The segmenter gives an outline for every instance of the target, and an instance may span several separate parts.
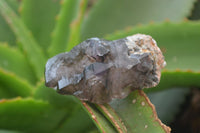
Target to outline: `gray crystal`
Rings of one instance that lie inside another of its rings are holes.
[[[88,101],[101,104],[110,102],[113,98],[124,98],[132,91],[136,89],[148,88],[156,86],[160,80],[161,70],[165,64],[164,58],[162,54],[155,41],[151,36],[140,34],[136,34],[122,39],[111,41],[107,41],[102,39],[96,38],[92,38],[85,41],[73,48],[70,52],[66,53],[62,53],[55,56],[48,60],[46,67],[45,74],[46,86],[54,88],[56,87],[58,92],[65,95],[73,95],[77,97],[81,100]]]

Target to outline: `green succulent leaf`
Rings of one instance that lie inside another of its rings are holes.
[[[44,81],[41,81],[38,85],[35,91],[34,92],[33,98],[34,97],[36,99],[40,100],[47,101],[52,105],[59,108],[65,108],[69,110],[71,110],[77,106],[80,106],[76,103],[80,103],[79,102],[74,96],[70,96],[62,95],[58,94],[54,89],[46,87]]]
[[[15,45],[16,43],[16,38],[13,33],[12,31],[6,22],[1,14],[0,15],[0,41],[3,42],[7,42],[11,45]],[[17,12],[17,11],[19,4],[17,1],[18,0],[7,0],[7,2],[14,11]]]
[[[23,97],[27,97],[31,95],[32,95],[33,87],[24,80],[21,79],[13,74],[14,73],[6,72],[4,69],[3,71],[0,67],[0,99],[5,98],[11,98],[20,96]]]
[[[169,133],[171,129],[163,124],[161,122],[158,118],[153,104],[151,104],[151,103],[143,91],[139,90],[136,90],[127,97],[127,98],[119,100],[116,100],[111,103],[111,106],[116,112],[120,117],[122,120],[122,121],[126,127],[128,132],[134,133],[135,132],[148,132],[146,133],[154,132],[165,133],[165,132]]]
[[[71,50],[73,47],[80,43],[81,39],[81,37],[80,30],[81,32],[82,23],[84,16],[88,1],[89,0],[80,0],[79,7],[78,7],[79,9],[77,13],[77,15],[75,19],[74,19],[70,25],[70,30],[69,41],[67,43],[67,51]]]
[[[16,43],[16,39],[13,33],[10,28],[1,15],[0,16],[0,41],[3,42],[7,42],[11,45],[15,45]]]
[[[127,131],[126,127],[125,126],[120,118],[112,108],[109,104],[105,104],[103,105],[96,105],[96,106],[103,114],[112,124],[118,131],[118,132],[122,133],[126,133]]]
[[[34,39],[31,34],[22,21],[11,8],[10,8],[5,0],[1,0],[0,3],[0,11],[1,13],[4,17],[7,22],[14,32],[16,36],[19,40],[25,53],[27,54],[27,58],[29,58],[30,63],[34,69],[35,72],[38,79],[42,77],[45,63],[46,60],[44,54],[39,46]]]
[[[96,5],[92,8],[85,21],[84,24],[82,32],[82,39],[85,40],[86,38],[93,37],[103,37],[103,35],[114,32],[114,31],[123,29],[127,27],[128,26],[132,26],[137,24],[140,23],[144,24],[145,23],[149,23],[150,21],[154,21],[159,22],[164,20],[167,19],[174,21],[179,21],[188,16],[192,8],[195,1],[196,0],[174,0],[170,2],[167,0],[161,0],[163,1],[155,0],[128,0],[124,1],[120,0],[99,0]]]
[[[96,128],[94,124],[91,119],[90,119],[88,115],[83,108],[79,106],[75,111],[73,111],[71,115],[67,117],[66,116],[65,122],[64,120],[57,130],[56,133],[66,133],[67,130],[67,132],[76,133],[88,133],[89,130],[92,129]]]
[[[159,91],[172,88],[175,87],[191,88],[192,87],[200,87],[200,81],[199,83],[200,78],[200,74],[199,72],[185,71],[163,71],[162,74],[161,80],[158,86],[155,87],[151,89],[148,89],[144,90],[148,93],[149,92]]]
[[[9,5],[16,14],[18,14],[20,3],[20,1],[16,0],[6,0],[8,5]]]
[[[11,47],[4,43],[0,43],[0,68],[5,69],[3,70],[9,71],[13,73],[14,73],[21,78],[22,78],[28,81],[33,84],[36,82],[36,76],[33,72],[27,60],[24,56],[18,49],[14,48]]]
[[[60,7],[60,0],[23,0],[20,8],[20,12],[22,20],[25,24],[31,31],[33,35],[36,40],[40,45],[43,49],[43,51],[47,52],[47,48],[48,48],[51,42],[51,38],[52,30],[54,29],[56,20],[56,15],[58,14]]]
[[[82,102],[82,104],[84,108],[89,115],[92,119],[95,124],[101,133],[116,133],[117,131],[110,122],[106,119],[104,115],[100,112],[99,111],[93,104],[85,103],[87,102]]]
[[[41,101],[32,99],[32,98],[23,99],[19,98],[15,98],[17,99],[5,100],[1,100],[0,103],[0,128],[3,129],[9,130],[22,131],[31,133],[35,133],[35,132],[39,133],[50,132],[54,131],[57,127],[60,121],[62,120],[66,113],[66,110],[64,110],[56,109],[46,102]]]
[[[49,103],[56,108],[66,110],[66,114],[63,118],[58,127],[55,129],[57,133],[63,133],[67,131],[70,132],[83,132],[88,130],[86,129],[94,128],[94,126],[88,115],[86,113],[82,108],[80,104],[80,101],[73,96],[59,95],[56,91],[51,88],[45,87],[44,82],[43,80],[38,86],[35,92],[34,93],[34,98],[40,100],[45,101]],[[75,123],[77,124],[74,124]]]
[[[57,17],[56,21],[56,25],[54,30],[52,34],[52,41],[50,46],[48,50],[49,55],[52,56],[61,52],[65,52],[63,51],[66,50],[67,46],[68,38],[69,40],[70,26],[71,22],[76,18],[79,8],[79,7],[81,0],[63,0],[61,3],[61,8],[60,12]]]

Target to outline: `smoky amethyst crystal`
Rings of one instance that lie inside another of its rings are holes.
[[[49,59],[46,65],[45,76],[46,82],[46,86],[56,88],[59,93],[65,95],[73,95],[77,97],[81,100],[88,101],[100,104],[107,103],[116,98],[124,98],[132,91],[136,89],[148,88],[156,86],[160,82],[161,70],[165,65],[164,58],[161,51],[157,46],[156,41],[150,36],[141,34],[137,34],[119,40],[109,41],[97,38],[92,38],[85,41],[76,46],[69,52],[59,54]]]

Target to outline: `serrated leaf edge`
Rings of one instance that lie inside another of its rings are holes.
[[[171,128],[162,123],[160,119],[158,118],[157,113],[155,107],[151,102],[144,92],[141,90],[139,90],[139,95],[140,95],[145,98],[145,99],[150,107],[152,108],[153,116],[155,118],[155,122],[156,120],[166,133],[170,133],[171,132]]]

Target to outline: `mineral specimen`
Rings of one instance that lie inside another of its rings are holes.
[[[100,104],[107,103],[116,98],[124,98],[132,91],[136,89],[148,88],[156,86],[160,82],[161,70],[165,65],[164,58],[161,51],[157,46],[156,41],[150,36],[142,34],[137,34],[119,40],[109,41],[97,38],[92,38],[85,41],[76,46],[69,52],[59,54],[51,58],[47,61],[45,73],[46,85],[48,87],[56,88],[59,93],[65,95],[73,95],[77,97],[81,100],[88,101]]]

